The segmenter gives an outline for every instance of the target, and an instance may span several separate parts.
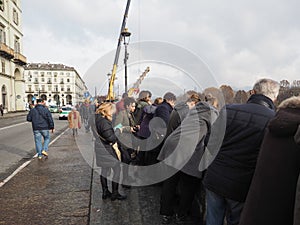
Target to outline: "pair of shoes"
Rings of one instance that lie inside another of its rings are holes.
[[[112,193],[111,197],[111,201],[120,200],[124,200],[128,197],[126,195],[122,195],[118,193]]]
[[[162,217],[162,224],[170,224],[172,221],[172,216],[164,215]]]
[[[105,189],[103,190],[102,199],[104,200],[111,197],[112,193],[107,189]]]
[[[42,152],[43,155],[48,157],[48,153],[44,150]]]
[[[42,156],[38,156],[38,159],[41,160],[42,160]]]

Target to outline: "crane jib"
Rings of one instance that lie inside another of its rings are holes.
[[[115,79],[117,68],[118,61],[121,47],[122,37],[122,32],[124,31],[126,24],[127,21],[129,8],[131,0],[127,0],[126,8],[125,11],[122,24],[121,27],[120,35],[119,36],[118,43],[115,56],[114,63],[110,80],[109,85],[108,91],[107,100],[112,101],[115,99],[113,89]]]

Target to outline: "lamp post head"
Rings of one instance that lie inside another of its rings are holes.
[[[128,28],[125,28],[121,33],[121,34],[124,39],[123,38],[124,42],[125,45],[129,43],[130,38],[131,34],[128,30]],[[126,40],[127,38],[127,42]]]
[[[121,33],[121,35],[125,38],[126,37],[130,37],[131,33],[128,31],[128,28],[124,28],[124,29]]]

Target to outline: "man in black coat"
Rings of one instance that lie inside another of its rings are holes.
[[[167,126],[169,122],[170,115],[172,111],[176,101],[176,96],[171,92],[167,92],[163,97],[163,102],[157,106],[152,120],[149,125],[149,126],[151,133],[151,137],[153,138],[149,138],[149,142],[147,143],[148,147],[153,150],[145,152],[145,163],[146,165],[150,165],[154,164],[158,162],[157,158],[159,154],[161,148],[166,135]],[[155,146],[154,148],[150,147],[148,146]]]
[[[278,82],[268,79],[261,79],[254,85],[252,94],[246,104],[236,104],[228,105],[221,110],[226,110],[227,118],[225,135],[221,146],[214,160],[208,168],[203,183],[206,188],[207,208],[207,212],[206,225],[223,225],[224,218],[226,213],[227,225],[238,225],[240,216],[249,188],[253,176],[260,147],[264,135],[265,129],[270,119],[274,117],[275,113],[275,107],[272,101],[276,100],[280,86]]]
[[[38,155],[38,159],[42,159],[42,156],[48,157],[48,146],[50,141],[50,137],[49,130],[51,130],[53,134],[54,130],[54,124],[52,116],[50,112],[44,105],[44,101],[41,99],[37,99],[37,104],[34,108],[30,110],[27,116],[27,121],[32,122],[32,127],[34,135],[34,139],[37,153]],[[44,138],[44,142],[42,145],[42,136]]]

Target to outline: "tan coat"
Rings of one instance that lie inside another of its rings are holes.
[[[75,110],[72,110],[68,115],[69,128],[79,128],[80,130],[81,126],[81,117],[79,112]]]

